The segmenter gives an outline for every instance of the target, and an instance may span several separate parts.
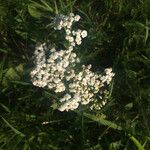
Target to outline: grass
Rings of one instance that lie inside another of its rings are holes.
[[[150,21],[149,0],[137,0],[133,1],[125,0],[91,0],[55,0],[39,0],[34,1],[26,0],[0,0],[0,93],[0,149],[5,150],[39,150],[45,150],[49,149],[56,150],[62,149],[67,150],[74,149],[99,150],[103,149],[114,150],[148,150],[150,147],[150,120],[148,116],[150,116],[150,38],[149,34],[150,30]],[[115,77],[111,89],[111,94],[109,97],[110,102],[100,111],[91,112],[88,110],[78,110],[74,112],[60,112],[51,108],[51,102],[56,95],[45,89],[35,87],[31,84],[29,73],[32,67],[32,56],[36,42],[50,40],[51,42],[58,43],[60,39],[56,39],[54,32],[51,26],[52,17],[59,13],[67,14],[73,12],[81,16],[81,20],[80,27],[88,31],[88,36],[79,50],[78,53],[82,59],[81,63],[87,64],[92,63],[94,71],[112,66],[115,73]],[[43,125],[42,122],[49,122]]]

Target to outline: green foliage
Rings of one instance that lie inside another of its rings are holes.
[[[31,2],[28,6],[28,11],[32,17],[38,18],[43,17],[41,16],[45,14],[40,10],[49,11],[47,12],[51,12],[54,10],[49,6],[51,5],[49,5],[44,1],[41,0],[41,3],[43,4],[40,4],[36,2],[32,1]]]
[[[130,150],[143,149],[148,150],[150,147],[150,85],[150,19],[149,0],[137,0],[133,1],[127,0],[104,0],[50,0],[36,0],[32,1],[28,0],[0,0],[0,93],[0,149],[5,150],[30,150],[45,150],[50,149],[54,150],[65,149],[65,150],[76,149],[96,150],[105,149],[113,150],[126,149]],[[71,12],[77,13],[82,17],[80,27],[88,31],[88,36],[83,45],[79,48],[78,53],[81,58],[81,63],[87,64],[91,63],[94,71],[100,71],[104,68],[113,66],[115,77],[112,85],[110,88],[111,93],[109,97],[109,103],[100,111],[92,112],[88,110],[80,110],[77,112],[61,112],[52,109],[57,106],[50,107],[54,99],[58,97],[51,91],[35,87],[31,84],[29,75],[30,71],[33,66],[32,59],[35,43],[39,41],[49,41],[53,43],[59,43],[61,45],[60,39],[57,39],[51,25],[52,19],[56,14],[61,13],[67,14]]]
[[[140,143],[135,137],[131,136],[130,138],[134,143],[137,147],[138,149],[139,150],[144,150],[143,146],[140,144]]]
[[[12,129],[13,132],[14,130],[14,133],[20,135],[22,137],[26,136],[25,135],[16,129],[10,124],[8,124],[10,123],[6,121],[8,120],[6,120],[2,117],[1,116],[2,120],[6,123],[6,125]]]
[[[101,116],[97,116],[86,113],[83,113],[84,116],[92,120],[101,124],[109,127],[110,128],[121,130],[122,130],[122,128],[114,123],[105,119]]]

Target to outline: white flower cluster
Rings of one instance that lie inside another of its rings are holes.
[[[45,87],[52,89],[57,93],[62,93],[62,99],[60,97],[58,110],[63,111],[73,110],[79,107],[79,105],[86,105],[95,100],[96,93],[100,93],[104,87],[110,83],[114,74],[110,68],[105,69],[104,74],[97,74],[91,71],[91,65],[86,66],[82,65],[81,71],[77,71],[75,65],[81,61],[77,56],[75,52],[73,52],[75,46],[82,44],[82,38],[85,38],[87,35],[87,31],[78,29],[76,31],[72,29],[73,23],[79,21],[80,17],[79,15],[75,15],[71,13],[69,16],[59,15],[54,20],[55,28],[53,29],[59,30],[64,29],[66,33],[65,38],[68,42],[68,47],[64,50],[58,50],[57,51],[55,47],[51,47],[45,43],[37,45],[34,53],[35,61],[35,68],[31,72],[31,78],[33,85],[44,88]]]
[[[72,13],[71,13],[67,16],[61,14],[55,17],[53,22],[55,26],[54,29],[59,30],[61,30],[63,28],[69,28],[69,30],[72,26],[73,22],[78,22],[80,20],[80,16],[79,15],[75,15]]]
[[[78,22],[80,20],[80,16],[79,15],[75,15],[72,13],[71,12],[69,16],[60,15],[58,16],[54,19],[54,25],[55,25],[54,29],[57,30],[62,30],[60,29],[65,28],[66,35],[65,39],[70,42],[71,47],[72,46],[75,46],[76,44],[79,45],[82,43],[82,38],[85,38],[87,36],[87,32],[86,30],[82,30],[78,29],[77,31],[73,30],[72,31],[72,26],[74,22]]]
[[[108,85],[110,82],[110,78],[111,80],[114,75],[114,73],[112,73],[112,69],[108,68],[105,70],[105,74],[104,75],[93,73],[94,72],[90,71],[91,67],[91,65],[88,65],[87,67],[83,65],[82,67],[82,71],[78,73],[72,78],[72,81],[69,85],[69,93],[68,93],[59,101],[62,103],[60,108],[58,109],[61,111],[67,110],[68,111],[69,109],[72,110],[76,109],[79,105],[79,104],[86,105],[95,100],[94,98],[95,94],[99,92],[101,90],[102,92],[102,88],[106,85],[104,84]],[[106,101],[103,101],[103,105],[106,104]],[[93,108],[95,107],[90,107]]]
[[[72,52],[72,47],[68,47],[70,48],[68,50],[64,50],[56,51],[55,47],[49,50],[45,43],[38,46],[37,45],[34,55],[35,55],[35,59],[36,67],[31,72],[31,79],[33,83],[33,85],[40,87],[42,87],[42,88],[47,86],[50,89],[54,89],[56,93],[57,92],[61,92],[65,91],[64,78],[65,78],[69,81],[74,75],[74,70],[68,69],[72,67],[70,66],[75,66],[75,64],[79,62],[79,58],[77,58],[76,54]],[[48,58],[49,59],[46,59],[46,55],[45,53],[47,50],[50,54]]]

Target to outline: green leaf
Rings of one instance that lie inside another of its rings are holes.
[[[6,120],[1,116],[2,120],[6,123],[6,125],[12,129],[13,132],[14,130],[14,132],[22,137],[25,137],[25,135],[16,129]]]
[[[2,17],[6,16],[6,12],[5,7],[1,6],[0,7],[0,11],[1,17]]]
[[[12,80],[17,79],[15,80],[19,79],[19,75],[17,73],[14,68],[13,69],[12,67],[8,69],[4,77],[6,80],[6,78],[10,80]]]
[[[0,148],[1,148],[8,144],[15,138],[16,134],[11,135],[13,136],[9,136],[9,138],[5,138],[7,137],[3,136],[3,143],[5,144],[1,145],[1,147]],[[2,149],[0,149],[0,150],[1,150]]]
[[[23,71],[23,64],[19,64],[16,68],[16,70],[20,75]]]
[[[8,82],[16,80],[19,80],[23,72],[23,64],[19,64],[19,65],[13,68],[14,67],[10,67],[5,74],[3,78],[2,84],[5,86],[9,85],[8,84]]]
[[[120,148],[121,144],[121,140],[114,142],[112,142],[109,146],[109,150],[118,150]]]
[[[11,83],[16,83],[14,84],[22,85],[26,86],[31,85],[30,83],[21,81],[11,81]]]
[[[138,149],[139,150],[144,150],[144,148],[141,144],[134,136],[130,136],[130,138],[134,143]]]
[[[58,150],[58,148],[57,147],[50,144],[48,144],[48,148],[50,148],[52,150]]]
[[[122,128],[116,124],[101,117],[102,116],[97,116],[86,113],[83,113],[84,116],[88,118],[101,124],[109,127],[114,129],[121,130],[122,130]]]
[[[1,103],[0,102],[1,107],[7,112],[10,113],[11,112],[8,107]]]
[[[27,141],[26,141],[24,145],[23,150],[28,150],[29,149],[29,145]]]
[[[133,103],[128,103],[125,107],[126,110],[130,110],[133,106]]]
[[[6,49],[1,49],[0,47],[0,52],[7,53],[8,53],[8,50]]]
[[[36,3],[38,2],[31,1],[31,2],[28,6],[28,11],[32,17],[37,18],[42,18],[40,17],[44,16],[43,10],[44,11],[52,12],[53,10],[46,2],[41,0],[41,3],[43,4]]]
[[[51,8],[45,1],[41,0],[41,1],[44,5],[45,6],[44,9],[48,10],[48,11],[53,12],[52,6]],[[48,9],[46,9],[46,8],[47,8]]]
[[[36,18],[40,18],[42,15],[42,13],[38,11],[36,7],[32,4],[31,3],[28,7],[28,11],[32,17]]]
[[[2,82],[3,76],[4,66],[5,60],[6,62],[6,57],[3,57],[3,59],[0,64],[0,83]]]
[[[31,3],[34,7],[39,8],[43,10],[52,12],[53,10],[47,3],[41,0],[41,2],[45,5],[42,5],[34,1],[31,1]]]

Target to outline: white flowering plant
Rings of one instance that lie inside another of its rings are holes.
[[[87,31],[79,29],[74,29],[74,24],[80,20],[80,16],[71,13],[68,15],[61,15],[63,14],[58,15],[54,18],[52,23],[54,27],[54,29],[59,31],[62,30],[64,31],[64,43],[67,42],[62,49],[49,43],[38,43],[35,49],[34,56],[34,62],[35,66],[31,72],[31,80],[34,86],[37,86],[43,88],[47,88],[54,91],[58,96],[60,100],[55,100],[55,104],[57,104],[57,109],[60,111],[64,111],[75,110],[81,106],[85,106],[91,110],[95,109],[100,110],[107,102],[106,95],[108,95],[108,87],[110,84],[114,75],[111,68],[106,68],[103,73],[98,73],[91,71],[92,65],[90,64],[86,66],[84,64],[80,64],[80,59],[75,51],[82,42],[87,35]],[[77,63],[79,67],[77,69]]]
[[[121,0],[117,1],[105,0],[35,0],[0,0],[0,87],[0,149],[7,150],[52,150],[83,150],[102,150],[100,149],[119,150],[123,149],[132,150],[136,149],[145,150],[150,150],[150,88],[150,34],[148,34],[150,30],[150,1],[146,0],[126,1]],[[75,14],[68,14],[73,11]],[[113,69],[109,68],[113,65]]]

